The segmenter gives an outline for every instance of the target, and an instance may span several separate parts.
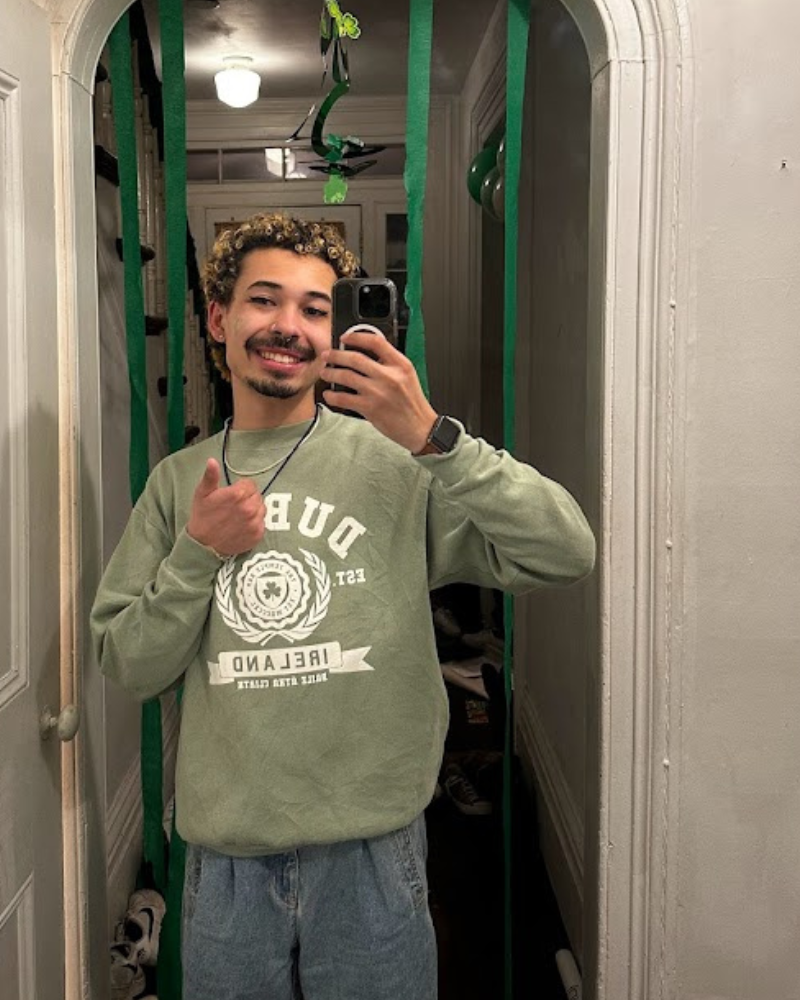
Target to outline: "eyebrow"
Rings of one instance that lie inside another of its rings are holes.
[[[284,287],[278,283],[262,279],[254,282],[248,287],[248,291],[261,287],[277,291],[283,291]],[[332,303],[331,297],[327,294],[319,291],[310,290],[303,293],[305,298],[321,299],[330,304]]]

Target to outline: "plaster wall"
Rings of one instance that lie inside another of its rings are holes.
[[[685,548],[685,655],[682,681],[680,823],[678,847],[678,919],[676,995],[689,1000],[742,1000],[766,996],[789,1000],[800,994],[800,839],[797,834],[800,811],[800,669],[800,463],[800,337],[800,131],[800,65],[796,57],[798,10],[790,0],[755,5],[747,0],[693,1],[691,11],[695,50],[695,158],[692,233],[693,294],[684,332],[689,350],[686,420],[686,516],[679,541]]]

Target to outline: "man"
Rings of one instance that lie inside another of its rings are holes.
[[[346,344],[375,354],[330,349],[332,288],[336,278],[357,273],[357,263],[332,228],[267,214],[220,236],[203,271],[212,353],[233,387],[234,418],[221,434],[167,458],[154,470],[101,584],[91,619],[102,670],[140,699],[153,698],[182,679],[185,684],[177,772],[177,826],[189,846],[184,901],[185,1000],[290,1000],[301,988],[304,1000],[434,1000],[437,953],[426,899],[424,811],[434,792],[448,719],[430,612],[428,590],[458,580],[520,593],[533,587],[572,583],[592,570],[595,543],[581,511],[564,489],[437,414],[424,396],[412,364],[379,335],[352,332]],[[356,390],[355,396],[327,388],[324,400],[367,418],[360,421],[315,405],[318,379]]]

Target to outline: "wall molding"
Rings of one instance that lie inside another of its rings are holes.
[[[140,850],[143,818],[140,757],[135,755],[107,811],[106,823],[107,867],[109,882],[115,882],[130,856],[132,849]],[[180,714],[176,699],[162,703],[163,751],[165,770],[170,771],[176,757],[180,725]]]
[[[107,856],[107,870],[109,883],[116,882],[132,851],[140,847],[142,831],[142,821],[141,778],[140,761],[138,754],[132,761],[108,809],[106,822]]]
[[[0,70],[0,238],[4,242],[2,255],[3,275],[0,279],[0,306],[8,336],[1,380],[4,412],[0,425],[3,431],[5,464],[10,505],[2,530],[8,540],[9,561],[3,572],[9,610],[9,631],[0,666],[0,709],[29,685],[29,648],[28,638],[30,613],[29,488],[28,396],[26,379],[17,375],[28,370],[26,299],[27,295],[24,215],[25,197],[22,161],[22,120],[20,80]]]
[[[138,754],[133,759],[108,809],[106,819],[106,838],[107,850],[106,867],[107,895],[109,903],[109,919],[112,927],[124,911],[127,899],[133,890],[142,852],[143,816],[140,758]],[[169,700],[162,700],[162,728],[164,775],[164,793],[167,800],[172,796],[174,788],[174,769],[180,726],[180,714],[176,699],[173,695]]]
[[[539,813],[541,826],[544,811],[560,846],[562,855],[577,897],[583,902],[583,881],[584,877],[583,850],[585,832],[582,806],[575,802],[556,751],[548,737],[535,705],[531,699],[517,699],[516,732],[521,759],[531,767],[539,794]]]
[[[19,988],[19,997],[34,997],[36,993],[36,982],[35,948],[36,936],[34,893],[34,876],[30,874],[18,891],[0,915],[0,935],[12,922],[16,925],[15,932],[17,943],[17,978],[10,986]]]

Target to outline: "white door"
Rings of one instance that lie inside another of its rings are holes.
[[[60,1000],[64,989],[61,799],[61,748],[57,734],[45,741],[40,738],[40,716],[46,705],[59,712],[58,346],[56,339],[56,315],[53,135],[49,23],[42,9],[29,0],[3,0],[0,39],[0,994],[4,1000]]]

